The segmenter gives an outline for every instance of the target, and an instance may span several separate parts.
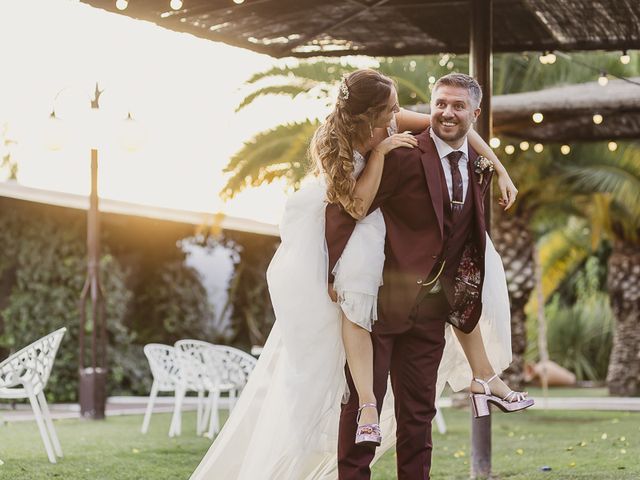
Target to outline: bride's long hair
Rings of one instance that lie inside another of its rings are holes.
[[[356,182],[353,176],[354,166],[353,159],[354,143],[363,144],[372,134],[373,126],[377,118],[387,107],[394,84],[391,79],[371,69],[361,69],[353,72],[343,79],[334,109],[316,131],[310,143],[310,155],[317,173],[324,174],[327,186],[327,198],[330,203],[341,203],[347,212],[357,217],[363,215],[361,200],[353,196]]]

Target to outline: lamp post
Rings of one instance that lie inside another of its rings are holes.
[[[79,400],[82,418],[103,419],[105,415],[105,407],[107,395],[106,386],[108,369],[107,352],[108,341],[105,314],[105,302],[100,280],[100,236],[98,178],[98,155],[99,143],[97,139],[106,127],[99,122],[100,97],[103,92],[96,83],[93,99],[90,101],[91,115],[87,120],[89,130],[83,134],[90,138],[91,186],[87,216],[87,268],[85,281],[80,295],[79,304],[80,323],[79,334]],[[61,134],[60,125],[54,109],[50,117],[52,121],[51,126],[57,135]],[[134,121],[129,113],[125,122],[126,128],[135,132]],[[127,132],[128,150],[136,150],[132,145],[132,132]],[[49,148],[57,150],[63,148],[57,142]],[[64,88],[56,96],[60,95]]]
[[[100,282],[100,236],[99,213],[97,185],[98,173],[98,145],[91,145],[91,187],[87,220],[87,274],[81,294],[79,303],[80,319],[79,342],[79,398],[82,416],[94,419],[102,419],[105,415],[107,367],[107,337],[105,319],[104,297]],[[91,337],[90,362],[86,355],[87,317],[87,306],[90,301],[90,329]],[[94,97],[91,101],[92,116],[96,116],[99,109],[99,98],[102,92],[96,83]]]

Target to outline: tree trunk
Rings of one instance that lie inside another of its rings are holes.
[[[504,211],[497,205],[493,210],[494,216],[492,236],[496,249],[501,255],[505,270],[511,306],[511,326],[513,361],[511,365],[502,376],[512,388],[519,389],[523,383],[524,365],[524,355],[527,343],[526,332],[526,319],[525,308],[535,284],[533,257],[533,241],[528,228],[528,216]]]
[[[610,395],[627,396],[640,396],[640,252],[637,247],[628,245],[621,248],[615,246],[608,263],[608,287],[612,309],[615,317],[615,325],[612,352],[610,357],[607,378],[608,387]]]

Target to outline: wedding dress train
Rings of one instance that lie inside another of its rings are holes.
[[[327,288],[328,256],[325,241],[325,187],[323,182],[314,180],[289,198],[280,227],[282,241],[268,269],[267,278],[276,320],[259,360],[235,408],[207,453],[191,476],[192,480],[337,480],[336,454],[341,400],[346,387],[344,372],[345,356],[342,343],[339,307],[329,299]],[[495,372],[502,372],[511,361],[510,312],[505,276],[501,260],[491,241],[487,238],[483,295],[483,312],[479,322],[487,353]],[[467,387],[471,378],[471,369],[450,325],[446,329],[446,345],[438,373],[437,396],[448,382],[455,391]],[[374,461],[395,444],[395,423],[391,388],[388,388],[380,419],[384,443],[378,448]]]

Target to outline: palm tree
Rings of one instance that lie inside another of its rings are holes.
[[[508,213],[499,208],[493,208],[493,239],[497,249],[503,257],[510,293],[512,324],[512,348],[514,360],[505,375],[511,384],[518,385],[522,382],[524,370],[524,354],[527,348],[525,307],[535,286],[533,255],[535,241],[550,230],[540,223],[540,218],[566,219],[568,214],[580,215],[571,204],[571,192],[560,186],[549,174],[553,166],[564,162],[558,148],[548,149],[537,155],[530,151],[516,153],[513,157],[503,151],[500,156],[520,190],[519,201]],[[538,90],[552,86],[592,81],[594,75],[591,69],[578,67],[568,58],[560,57],[554,66],[544,65],[536,60],[535,55],[525,54],[496,56],[494,63],[494,95]],[[636,58],[635,65],[625,68],[614,54],[577,54],[572,56],[573,60],[585,64],[596,65],[611,73],[622,75],[640,71],[640,61]],[[583,251],[561,270],[562,275],[556,279],[556,287],[583,265],[588,253]]]
[[[640,309],[640,147],[631,143],[616,156],[605,150],[604,146],[599,149],[591,148],[579,152],[576,163],[566,168],[565,178],[569,187],[577,195],[588,195],[592,191],[600,192],[594,203],[590,204],[592,228],[597,233],[594,239],[608,242],[612,250],[608,260],[607,287],[612,308],[616,319],[612,350],[607,377],[610,394],[626,396],[640,395],[640,317],[638,313]]]

